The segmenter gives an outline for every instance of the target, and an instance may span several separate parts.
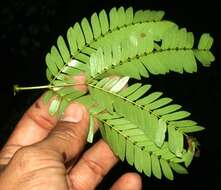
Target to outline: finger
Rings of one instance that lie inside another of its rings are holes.
[[[18,149],[19,149],[23,146],[25,146],[33,144],[41,140],[47,136],[51,129],[55,126],[57,122],[57,118],[52,116],[48,114],[49,105],[44,103],[42,97],[40,97],[27,111],[19,122],[15,128],[8,141],[3,148],[0,153],[0,164],[7,164],[10,159]]]
[[[50,130],[54,127],[57,122],[57,118],[50,115],[48,111],[49,107],[49,104],[45,104],[43,101],[43,96],[42,96],[29,108],[17,125],[15,129],[11,135],[7,143],[8,144],[14,144],[24,146],[32,144],[41,140],[46,136],[47,136]]]
[[[89,115],[85,107],[82,105],[78,103],[71,103],[65,111],[64,116],[60,119],[62,120],[58,121],[56,126],[55,127],[43,141],[37,144],[37,146],[50,150],[57,153],[58,158],[62,161],[68,161],[75,157],[80,153],[84,146],[86,142],[86,139],[88,131],[89,119]]]
[[[82,157],[78,162],[72,169],[69,174],[70,180],[73,187],[73,189],[85,189],[90,190],[95,189],[96,186],[100,183],[103,178],[113,166],[117,163],[118,159],[113,153],[109,147],[103,140],[100,140],[88,150],[84,153]]]
[[[141,190],[142,188],[142,181],[140,175],[139,175],[136,173],[127,173],[125,174],[118,179],[111,188],[111,190]]]

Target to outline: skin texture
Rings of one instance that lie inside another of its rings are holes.
[[[118,161],[118,159],[113,153],[107,144],[101,139],[85,152],[84,147],[86,142],[89,120],[89,116],[88,112],[84,106],[78,103],[71,103],[61,118],[52,117],[48,113],[48,109],[49,105],[43,103],[41,96],[27,111],[19,122],[5,145],[0,153],[0,190],[39,190],[45,189],[50,190],[93,190],[101,182],[103,178]],[[139,175],[135,173],[126,173],[115,182],[111,188],[113,190],[140,190],[142,187],[141,179]],[[95,132],[99,126],[96,125]],[[86,89],[81,86],[80,88]],[[81,77],[79,80],[82,81]]]

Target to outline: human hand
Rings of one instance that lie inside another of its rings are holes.
[[[17,125],[14,131],[0,153],[0,190],[36,190],[40,189],[55,190],[88,190],[95,189],[97,185],[101,182],[103,178],[108,172],[117,162],[118,160],[109,147],[103,140],[100,140],[89,149],[82,154],[83,149],[86,141],[89,119],[88,113],[84,106],[78,103],[72,103],[66,110],[63,117],[59,119],[48,114],[48,105],[44,104],[41,97],[28,110]],[[114,190],[141,190],[141,179],[139,175],[135,173],[127,173],[120,177],[114,184],[111,189]]]

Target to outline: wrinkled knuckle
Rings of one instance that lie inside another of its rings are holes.
[[[104,172],[105,170],[101,165],[100,163],[95,161],[91,159],[86,157],[87,156],[83,156],[82,158],[85,163],[90,170],[97,176],[101,178],[103,178],[105,176],[105,172]]]
[[[76,130],[72,129],[74,128],[70,126],[66,127],[68,126],[61,127],[63,126],[57,128],[53,131],[53,135],[63,141],[69,141],[73,139],[81,141],[80,140],[79,135]]]
[[[33,147],[29,146],[25,147],[24,147],[18,150],[15,154],[13,158],[13,159],[17,164],[18,167],[23,170],[29,169],[31,167],[37,162],[39,154],[40,156],[41,154],[41,150],[38,148]]]
[[[5,165],[8,164],[8,163],[13,156],[16,151],[20,148],[21,148],[21,145],[5,145],[5,147],[1,150],[0,155],[0,163],[1,165]]]

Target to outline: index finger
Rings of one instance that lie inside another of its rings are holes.
[[[58,120],[57,118],[50,115],[48,111],[49,107],[49,104],[45,104],[43,101],[43,96],[41,96],[38,100],[34,102],[32,106],[27,110],[21,119],[16,126],[14,130],[10,136],[6,145],[13,144],[11,145],[16,145],[25,146],[30,145],[39,141],[46,137],[50,131],[56,124]]]
[[[3,148],[0,153],[0,164],[7,164],[11,158],[17,150],[24,146],[30,145],[40,141],[46,137],[51,130],[56,124],[58,120],[57,118],[52,116],[48,114],[49,105],[44,103],[42,97],[40,97],[26,112],[16,126],[14,130],[10,136],[7,142]]]

